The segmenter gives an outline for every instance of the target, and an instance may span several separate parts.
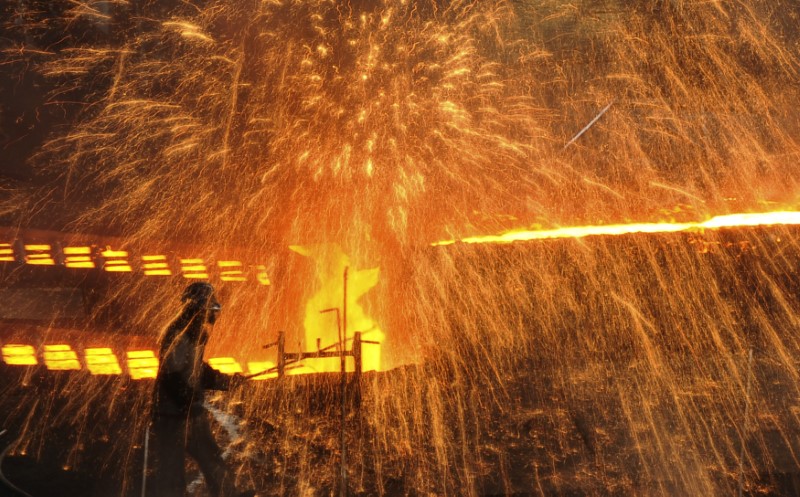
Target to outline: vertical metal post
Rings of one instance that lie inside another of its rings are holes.
[[[357,385],[360,383],[360,379],[362,371],[362,347],[361,332],[354,332],[354,335],[352,349],[352,353],[354,361],[354,371],[355,381]]]
[[[285,375],[285,331],[279,331],[277,343],[277,365],[278,377],[281,378]]]
[[[347,497],[346,453],[346,439],[345,435],[346,429],[346,412],[347,392],[346,369],[346,354],[345,350],[347,330],[347,299],[348,271],[349,267],[345,267],[343,277],[343,304],[342,331],[339,336],[340,342],[341,389],[341,414],[340,425],[341,434],[340,443],[341,463],[340,486],[339,497]]]
[[[354,385],[354,389],[351,395],[355,404],[357,413],[360,417],[361,401],[361,379],[363,367],[362,364],[362,332],[354,332],[352,350],[352,354],[354,362],[354,376],[353,381]]]
[[[20,237],[13,242],[13,250],[14,254],[15,262],[19,264],[24,264],[26,261],[26,252],[24,246],[24,242]]]

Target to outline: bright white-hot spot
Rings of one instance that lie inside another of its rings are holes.
[[[800,225],[800,212],[794,211],[779,211],[775,212],[736,214],[717,216],[703,222],[663,223],[638,223],[567,227],[544,230],[514,230],[498,235],[476,236],[455,240],[440,241],[432,244],[434,246],[445,246],[459,242],[472,244],[489,243],[509,243],[523,241],[568,238],[580,238],[592,236],[610,236],[640,233],[665,233],[709,229],[782,225]]]

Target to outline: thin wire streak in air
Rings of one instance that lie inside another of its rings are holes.
[[[576,141],[598,121],[610,108],[614,103],[613,99],[606,107],[601,110],[599,114],[595,117],[581,130],[562,148],[562,151],[565,150]]]

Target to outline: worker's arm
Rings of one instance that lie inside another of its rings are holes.
[[[201,381],[203,388],[211,390],[228,390],[231,385],[231,376],[223,373],[209,366],[207,363],[203,362],[202,364]]]

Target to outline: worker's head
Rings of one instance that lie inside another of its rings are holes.
[[[182,295],[181,300],[185,305],[185,310],[195,315],[205,313],[204,321],[214,324],[221,309],[221,305],[214,295],[214,288],[210,283],[204,282],[194,282],[187,286]]]

